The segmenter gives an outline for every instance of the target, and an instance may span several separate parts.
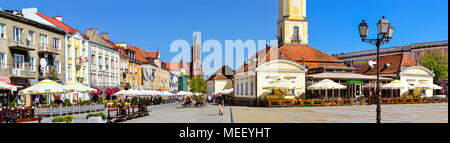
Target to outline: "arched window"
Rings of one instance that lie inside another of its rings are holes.
[[[300,27],[296,26],[294,28],[293,40],[299,40],[299,28]]]

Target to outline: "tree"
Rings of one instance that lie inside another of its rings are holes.
[[[435,83],[439,82],[447,78],[448,78],[448,55],[438,50],[432,50],[430,51],[425,51],[424,55],[419,59],[419,63],[423,66],[433,71],[435,75],[434,79],[433,77],[434,83]]]
[[[206,83],[203,77],[196,77],[190,80],[190,82],[189,87],[190,85],[191,91],[191,92],[198,93],[205,93],[206,91]]]

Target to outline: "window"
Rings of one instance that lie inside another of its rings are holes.
[[[33,31],[29,31],[29,33],[27,37],[27,44],[29,45],[33,45],[34,43],[34,32]]]
[[[36,70],[35,67],[35,58],[34,57],[30,57],[30,71],[35,71]]]
[[[58,73],[60,73],[60,68],[59,70],[60,65],[59,67],[59,61],[54,60],[56,61],[54,61],[54,66],[56,73],[60,74]]]
[[[295,95],[295,89],[289,89],[289,95]]]
[[[71,71],[72,73],[71,69],[71,65],[69,63],[68,67],[68,71],[67,69],[68,73],[68,79],[71,80],[72,80],[72,78],[71,74],[72,76]]]
[[[299,28],[300,27],[296,26],[295,25],[294,30],[293,40],[299,40]]]
[[[40,35],[40,46],[45,47],[43,48],[47,48],[48,43],[48,39],[47,35],[41,34]]]
[[[252,81],[250,85],[250,94],[253,95],[254,94],[253,89],[254,88],[253,81]]]
[[[243,89],[243,81],[241,84],[241,95],[244,95],[243,92],[244,94]]]
[[[427,94],[426,93],[426,90],[425,89],[421,89],[420,93],[423,95]]]
[[[5,30],[5,25],[4,24],[0,24],[0,38],[6,39],[4,38],[6,38],[6,34],[4,33],[6,33]]]
[[[92,65],[95,65],[96,64],[95,60],[96,62],[96,58],[95,55],[92,55],[92,60],[91,58],[92,62]]]
[[[245,95],[248,95],[248,83],[247,81],[245,85],[246,85],[245,91]]]
[[[70,60],[72,58],[71,55],[71,45],[68,45],[67,52],[67,53],[68,56],[67,56]]]
[[[15,42],[20,42],[21,41],[21,37],[23,29],[15,27],[14,28],[14,32],[13,30],[14,33],[13,38]]]
[[[239,83],[237,83],[236,86],[236,94],[239,94]]]
[[[78,48],[75,48],[75,58],[78,58]]]
[[[83,48],[82,51],[81,55],[84,60],[85,55],[84,57],[86,49]]]
[[[56,38],[53,38],[53,47],[56,49],[60,50],[60,39]]]
[[[7,60],[6,54],[4,53],[0,53],[0,68],[6,68],[7,63],[6,59]]]
[[[25,67],[24,56],[25,55],[15,54],[14,54],[14,69],[25,70],[24,65]]]

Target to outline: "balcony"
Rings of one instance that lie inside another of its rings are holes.
[[[12,68],[10,68],[10,73],[13,75],[10,77],[17,78],[32,79],[36,77],[34,77],[32,72],[30,72],[28,68],[26,68],[23,70],[16,69]]]
[[[45,69],[38,68],[39,72],[39,77],[42,79],[58,79],[58,75],[54,66],[53,65],[49,65],[47,69],[43,70]]]
[[[25,51],[33,51],[36,50],[32,47],[34,46],[31,42],[23,40],[17,41],[15,41],[11,39],[10,41],[9,39],[9,48],[14,50]]]
[[[42,53],[57,54],[58,56],[59,52],[58,54],[58,49],[53,46],[55,45],[47,44],[39,44],[38,49],[40,50],[37,52]]]

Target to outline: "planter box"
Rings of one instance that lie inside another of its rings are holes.
[[[89,117],[88,119],[88,123],[106,123],[106,121],[101,118],[103,117],[99,116],[97,117]]]

